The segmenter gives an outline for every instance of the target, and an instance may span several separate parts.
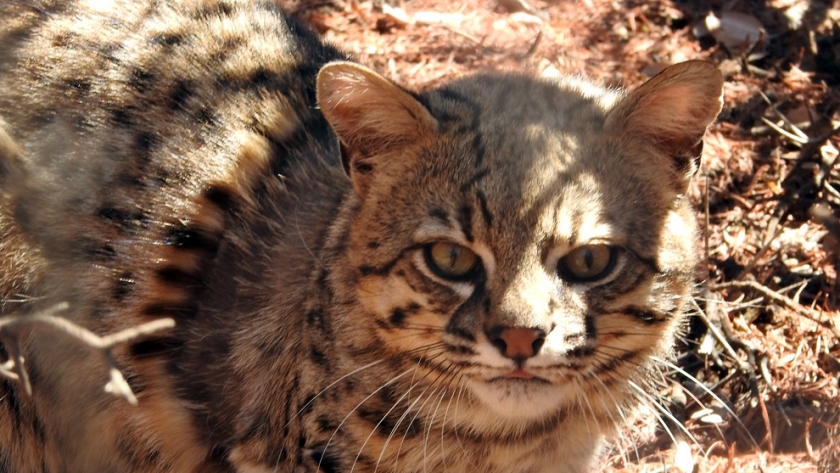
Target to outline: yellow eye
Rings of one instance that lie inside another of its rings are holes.
[[[606,245],[597,244],[593,245],[586,245],[576,248],[559,260],[559,264],[558,271],[562,277],[572,282],[589,282],[598,280],[604,278],[610,273],[614,266],[617,258],[617,249]]]
[[[428,266],[434,273],[443,278],[453,280],[463,280],[468,278],[478,267],[480,263],[479,257],[469,249],[463,246],[452,243],[444,242],[438,242],[425,246],[424,251],[425,259]]]

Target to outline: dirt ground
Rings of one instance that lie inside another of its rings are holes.
[[[542,0],[385,0],[288,0],[282,2],[322,34],[361,61],[410,88],[420,89],[458,76],[484,70],[518,70],[544,74],[584,74],[611,86],[635,87],[667,65],[690,59],[704,59],[718,65],[726,78],[725,105],[718,122],[708,131],[702,167],[690,190],[704,228],[700,250],[707,256],[698,272],[695,314],[681,343],[676,366],[663,365],[661,379],[652,380],[659,395],[636,419],[626,420],[627,429],[601,463],[601,472],[840,472],[840,284],[837,277],[840,242],[840,3],[827,1],[781,0],[676,1]]]

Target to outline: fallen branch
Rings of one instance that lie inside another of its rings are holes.
[[[840,340],[840,327],[837,322],[828,314],[817,312],[805,307],[793,300],[755,281],[732,281],[711,286],[710,290],[717,290],[735,287],[736,288],[748,288],[756,291],[768,298],[781,303],[799,315],[813,321],[830,330],[834,335],[836,339]]]
[[[19,330],[23,328],[45,328],[57,333],[65,335],[99,354],[108,369],[110,379],[105,386],[105,391],[122,398],[133,405],[137,405],[137,399],[116,364],[112,351],[115,346],[161,330],[175,326],[174,320],[169,318],[157,320],[101,337],[90,331],[64,318],[52,315],[68,308],[67,303],[61,303],[40,314],[0,317],[0,339],[4,344],[8,352],[9,359],[0,366],[0,375],[20,382],[27,394],[31,396],[32,390],[24,364],[25,360],[19,345]]]

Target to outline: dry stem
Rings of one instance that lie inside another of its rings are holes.
[[[116,365],[112,351],[115,346],[164,329],[174,327],[175,321],[169,318],[157,320],[101,337],[90,331],[66,319],[52,314],[67,309],[67,303],[61,303],[40,314],[0,317],[0,338],[8,350],[9,359],[0,366],[0,375],[20,381],[28,395],[32,394],[31,386],[24,365],[25,359],[21,351],[19,341],[19,329],[24,328],[45,328],[57,333],[63,334],[98,353],[108,369],[110,379],[105,386],[105,391],[122,398],[134,406],[138,400]]]
[[[840,341],[840,325],[830,315],[812,310],[803,306],[795,301],[755,281],[732,281],[715,285],[710,289],[715,290],[733,287],[740,288],[747,288],[752,289],[773,300],[781,303],[799,315],[809,319],[829,329],[838,341]]]

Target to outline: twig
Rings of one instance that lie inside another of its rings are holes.
[[[772,242],[779,236],[780,236],[784,228],[779,225],[781,218],[775,221],[776,222],[769,224],[767,230],[773,229],[771,236],[766,240],[761,248],[757,251],[753,257],[744,267],[739,273],[739,277],[744,277],[752,272],[753,269],[760,259],[764,257],[770,248]],[[781,217],[785,218],[787,214],[785,209]]]
[[[788,132],[782,130],[774,124],[763,118],[765,123],[776,131],[781,133],[790,138],[795,142],[800,144],[804,144],[810,141],[809,137],[786,117],[771,101],[760,89],[759,93],[762,98],[785,123],[793,130],[793,134],[788,134]]]
[[[735,335],[730,326],[727,314],[721,314],[716,298],[709,294],[706,308],[709,314],[705,313],[696,301],[692,300],[698,315],[703,321],[712,334],[722,346],[738,367],[738,371],[733,371],[713,388],[714,392],[738,372],[742,373],[748,379],[751,393],[754,398],[760,398],[755,368],[755,357],[754,350]],[[749,361],[743,361],[737,354],[733,345],[738,346],[746,355]],[[721,330],[712,322],[711,317],[718,319],[721,326]],[[712,291],[708,287],[706,291]]]
[[[768,450],[771,455],[774,453],[774,445],[771,425],[766,405],[764,401],[762,396],[757,396],[757,400],[759,404],[763,421],[765,425],[766,433],[763,439],[762,438],[762,443],[766,442],[768,446]]]
[[[702,309],[696,301],[692,300],[694,307],[697,311],[696,315],[702,320],[715,338],[724,348],[727,353],[739,367],[741,372],[749,376],[751,380],[755,378],[755,373],[753,369],[752,364],[742,361],[729,341],[735,341],[740,347],[744,348],[748,355],[752,358],[751,348],[739,340],[722,333]],[[722,319],[726,315],[718,315],[721,319],[722,326],[725,322]]]
[[[712,287],[712,291],[734,287],[739,288],[747,288],[752,289],[760,293],[766,297],[781,303],[801,316],[809,319],[829,329],[839,341],[840,339],[840,327],[831,317],[826,314],[818,313],[807,308],[787,297],[772,290],[757,282],[748,280],[746,281],[732,281],[715,285]]]
[[[67,303],[54,306],[42,314],[0,317],[0,338],[6,346],[10,359],[0,366],[0,375],[19,381],[28,395],[32,394],[31,385],[24,365],[25,359],[20,349],[18,332],[22,327],[39,328],[46,328],[54,332],[65,335],[99,354],[108,369],[110,379],[105,386],[105,391],[122,398],[134,406],[138,401],[116,364],[111,350],[116,346],[176,325],[174,320],[170,318],[156,320],[102,337],[66,319],[52,314],[67,308]]]
[[[778,126],[771,121],[761,116],[762,121],[769,127],[778,133],[788,138],[792,141],[801,145],[808,143],[809,139],[806,135],[804,138],[795,133],[789,132]],[[801,131],[798,127],[794,127],[794,129],[799,130],[801,134]]]

